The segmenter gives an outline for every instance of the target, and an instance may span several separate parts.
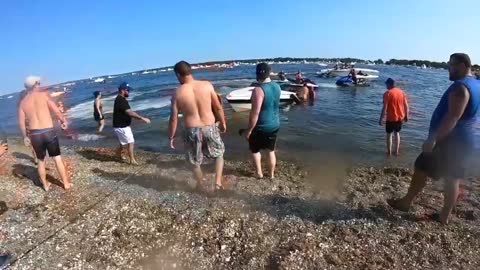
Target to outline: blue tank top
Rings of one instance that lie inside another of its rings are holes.
[[[470,94],[470,98],[463,115],[449,136],[449,139],[460,140],[467,143],[474,143],[477,131],[477,113],[480,108],[480,81],[475,79],[472,77],[467,77],[463,79],[455,81],[447,90],[442,97],[433,114],[431,119],[429,131],[430,135],[434,134],[440,126],[443,119],[447,114],[449,105],[449,97],[451,92],[460,84],[464,85],[468,90]]]
[[[274,82],[268,82],[260,85],[264,93],[264,98],[257,124],[255,129],[262,132],[269,133],[278,131],[280,125],[279,110],[281,90],[280,86]]]

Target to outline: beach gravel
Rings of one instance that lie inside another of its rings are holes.
[[[75,185],[72,191],[66,192],[57,185],[48,194],[35,184],[37,180],[35,169],[25,150],[18,146],[8,159],[0,178],[0,251],[9,251],[16,257],[11,269],[480,269],[480,180],[471,179],[462,186],[463,194],[450,225],[443,226],[426,218],[427,214],[440,210],[442,199],[440,183],[430,183],[409,214],[390,209],[385,200],[406,192],[412,171],[402,168],[354,168],[336,185],[323,185],[300,166],[287,162],[279,162],[279,172],[274,180],[253,178],[248,162],[227,160],[225,167],[226,191],[202,193],[194,191],[195,184],[182,156],[143,152],[137,154],[141,166],[131,167],[119,161],[110,149],[70,148],[65,161],[71,170]],[[213,180],[213,166],[207,165],[207,179]],[[51,162],[49,173],[51,180],[58,179]],[[211,181],[209,189],[214,189]]]

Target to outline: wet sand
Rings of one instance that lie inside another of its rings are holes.
[[[429,184],[410,214],[406,214],[393,210],[385,204],[386,199],[406,191],[411,171],[401,168],[353,168],[343,178],[319,182],[303,168],[292,163],[280,162],[277,178],[273,180],[260,180],[253,178],[248,161],[226,161],[225,171],[228,190],[221,193],[201,194],[194,191],[194,182],[182,156],[143,152],[138,153],[139,166],[132,167],[117,160],[110,149],[74,148],[64,149],[66,162],[72,173],[74,184],[73,191],[67,192],[57,185],[48,194],[34,184],[37,180],[36,170],[25,148],[13,146],[0,171],[0,204],[0,251],[10,251],[16,258],[11,269],[302,269],[480,269],[480,181],[473,178],[465,188],[466,194],[458,206],[451,224],[443,226],[424,218],[425,214],[440,209],[442,198],[438,184]],[[50,160],[48,173],[53,182],[58,178]],[[213,167],[209,165],[207,177],[213,186]]]

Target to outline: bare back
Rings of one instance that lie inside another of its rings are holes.
[[[19,112],[24,114],[26,122],[28,122],[28,129],[33,130],[38,129],[53,128],[53,121],[50,113],[49,104],[50,100],[49,96],[47,92],[32,91],[26,95],[23,99],[20,104]]]
[[[176,94],[176,104],[179,112],[184,114],[183,115],[185,127],[189,128],[209,126],[215,124],[215,117],[212,108],[212,98],[218,98],[211,83],[207,81],[200,81],[194,80],[193,82],[184,84],[177,89]]]

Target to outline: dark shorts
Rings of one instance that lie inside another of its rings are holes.
[[[47,150],[50,157],[60,156],[60,150],[59,141],[57,136],[55,130],[51,128],[47,129],[35,130],[30,130],[30,134],[29,137],[33,148],[36,154],[36,157],[40,160],[44,160],[46,156]]]
[[[268,133],[263,132],[254,130],[251,135],[249,139],[249,148],[252,153],[257,153],[261,151],[259,150],[266,150],[273,151],[275,150],[277,137],[278,130],[274,132]]]
[[[186,156],[187,160],[191,165],[198,166],[202,164],[204,156],[208,158],[213,159],[222,157],[225,151],[225,147],[218,128],[215,124],[210,126],[195,128],[186,128],[185,133],[185,142]]]
[[[402,128],[402,121],[398,121],[400,122],[386,122],[386,132],[390,134],[390,133],[395,132],[400,132]]]
[[[415,162],[415,169],[424,172],[429,177],[435,180],[438,180],[442,178],[447,179],[464,179],[466,176],[466,172],[471,161],[470,159],[472,155],[472,145],[461,142],[452,142],[446,141],[437,144],[431,153],[423,153],[419,155]]]
[[[100,115],[96,114],[94,114],[94,118],[96,122],[98,122],[105,119],[103,115],[102,116],[101,118]]]

